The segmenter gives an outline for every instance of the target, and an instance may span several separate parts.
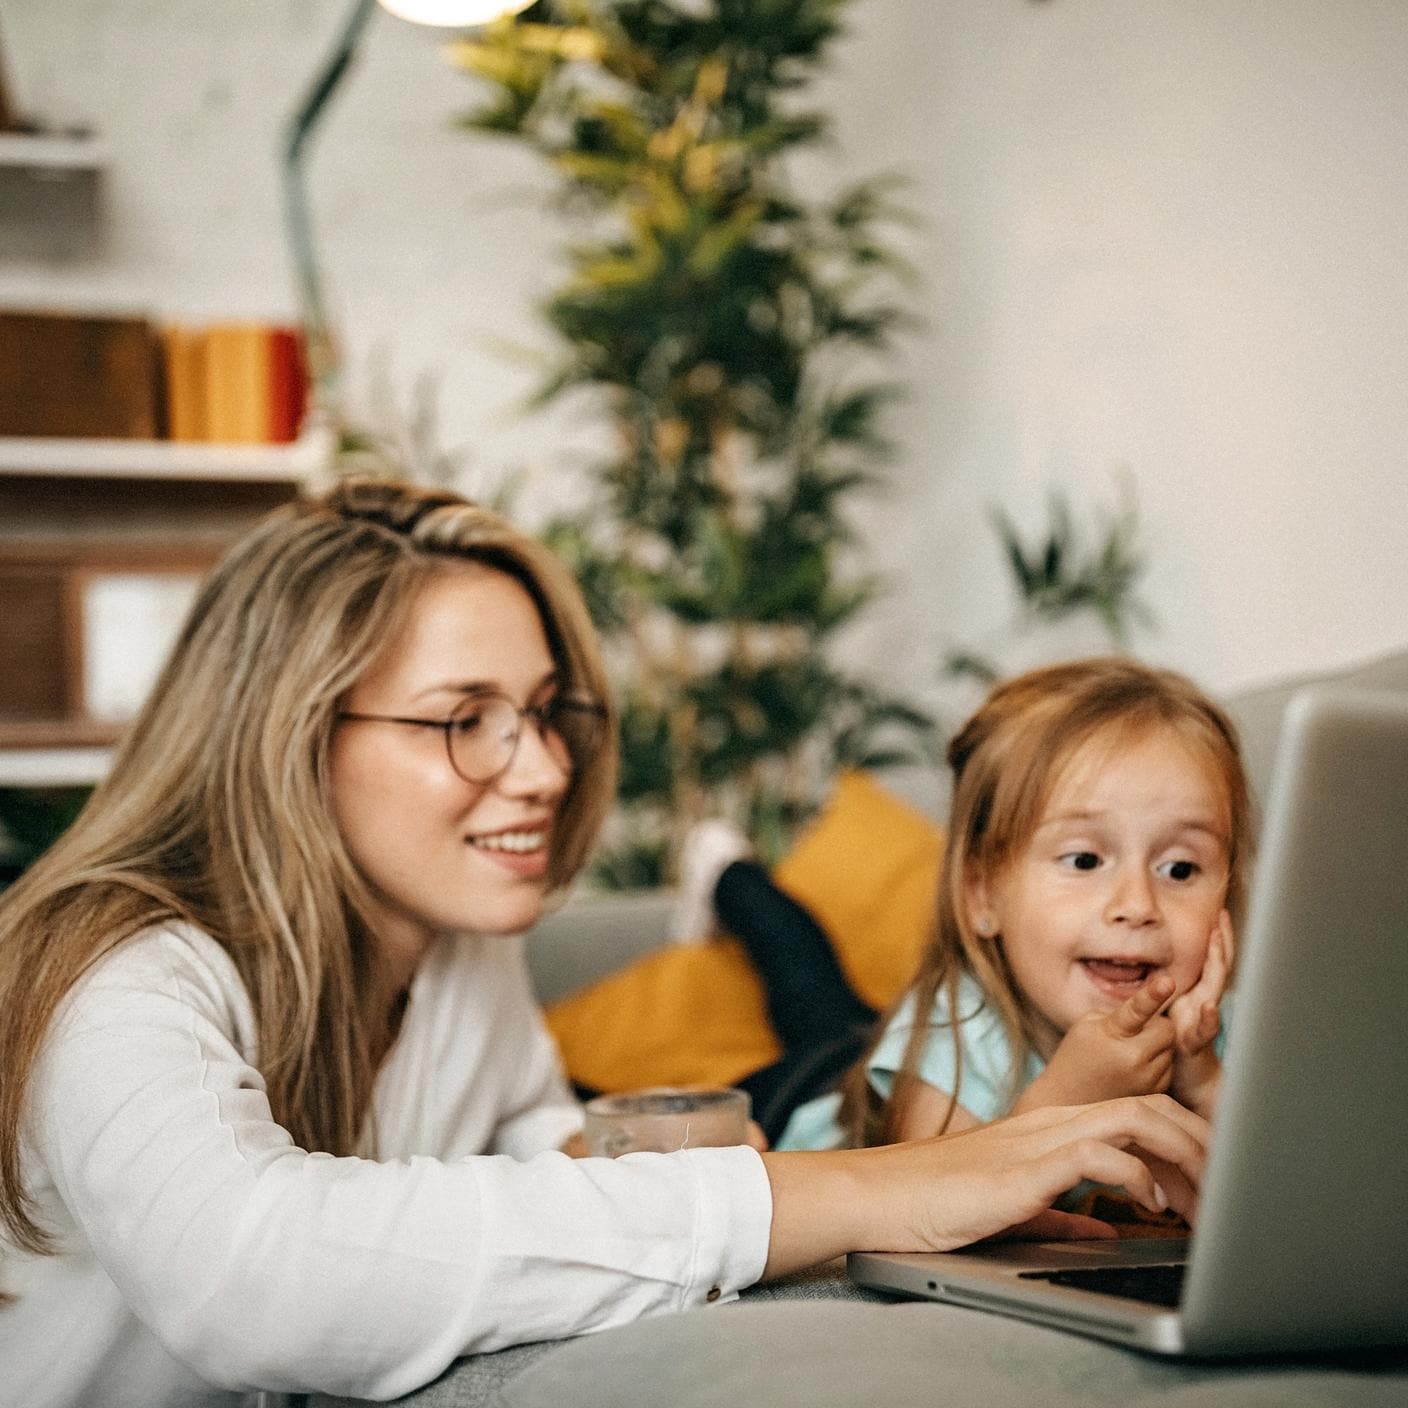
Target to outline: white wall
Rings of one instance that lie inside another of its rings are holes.
[[[889,103],[860,102],[845,124],[851,147],[915,171],[934,225],[929,339],[917,349],[912,373],[923,394],[905,415],[906,482],[878,537],[911,564],[936,617],[980,633],[997,559],[989,537],[975,531],[980,501],[993,497],[1039,522],[1045,485],[1055,480],[1108,500],[1110,471],[1126,465],[1137,482],[1152,566],[1148,590],[1162,629],[1144,648],[1222,688],[1364,657],[1408,642],[1408,47],[1408,8],[1398,0],[1051,0],[953,0],[917,6],[895,3],[857,7],[857,40],[845,79],[851,93],[891,92]]]
[[[900,588],[847,649],[897,683],[929,691],[944,644],[985,638],[1007,617],[1011,598],[984,510],[997,500],[1035,529],[1048,485],[1107,504],[1118,468],[1134,477],[1152,566],[1146,590],[1161,627],[1141,648],[1221,689],[1364,658],[1408,641],[1408,4],[1383,0],[858,0],[831,80],[844,176],[893,165],[913,176],[912,203],[926,216],[924,330],[908,344],[902,373],[915,392],[893,422],[902,446],[892,494],[864,515],[874,561]],[[111,146],[105,249],[83,263],[0,265],[0,303],[143,308],[161,315],[291,317],[294,307],[279,217],[276,150],[280,126],[346,13],[331,0],[6,0],[0,34],[17,97],[47,117],[93,121]],[[383,357],[403,398],[419,371],[439,377],[445,443],[467,446],[467,488],[485,492],[510,468],[527,468],[531,501],[553,497],[600,430],[581,406],[522,422],[515,407],[533,384],[532,363],[504,352],[548,346],[531,306],[553,286],[559,227],[535,205],[544,181],[524,152],[448,130],[473,90],[438,57],[436,36],[380,14],[317,139],[311,165],[325,269],[361,393]]]

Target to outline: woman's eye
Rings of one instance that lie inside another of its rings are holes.
[[[483,727],[485,715],[482,711],[476,710],[459,713],[449,721],[449,726],[452,732],[459,735],[466,735],[471,734]]]
[[[1199,872],[1200,868],[1196,862],[1186,859],[1180,859],[1163,863],[1158,869],[1158,873],[1169,879],[1179,882],[1185,882],[1195,877]]]
[[[1060,857],[1060,863],[1068,868],[1080,871],[1093,871],[1100,865],[1100,857],[1092,851],[1077,851],[1064,854]]]

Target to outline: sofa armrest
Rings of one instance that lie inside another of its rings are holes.
[[[676,896],[671,889],[616,893],[578,892],[533,928],[526,939],[526,960],[538,999],[544,1006],[612,973],[668,941],[669,923]]]

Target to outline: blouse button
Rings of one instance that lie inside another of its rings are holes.
[[[714,1286],[707,1292],[706,1301],[709,1303],[714,1303],[721,1297],[721,1290],[719,1286]]]

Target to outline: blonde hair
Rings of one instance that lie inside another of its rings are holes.
[[[368,1109],[375,1074],[373,1002],[379,971],[368,892],[335,827],[329,802],[328,761],[335,714],[344,695],[400,629],[422,584],[432,575],[467,560],[502,571],[523,584],[538,608],[562,687],[611,703],[594,631],[577,587],[557,557],[496,514],[449,493],[378,481],[347,480],[329,492],[274,511],[234,546],[203,586],[168,662],[118,750],[111,771],[70,829],[0,900],[0,1217],[17,1244],[39,1253],[50,1249],[20,1175],[20,1134],[25,1092],[43,1037],[66,993],[97,957],[153,922],[177,917],[199,926],[227,950],[247,989],[256,1017],[257,1057],[275,1117],[306,1150],[351,1153]],[[616,772],[615,719],[610,715],[602,750],[574,773],[560,808],[549,860],[549,887],[562,888],[583,864],[613,798]]]
[[[920,1058],[935,1029],[931,1018],[940,988],[945,991],[956,1060],[956,1079],[943,1127],[947,1128],[959,1103],[962,1074],[959,1024],[977,1014],[958,1012],[958,985],[963,974],[975,981],[1003,1027],[1011,1055],[1008,1090],[1013,1099],[1035,1044],[1032,1022],[1005,959],[1001,943],[976,935],[968,916],[964,887],[970,879],[994,876],[1029,843],[1057,779],[1076,753],[1098,737],[1114,746],[1136,740],[1154,729],[1171,729],[1206,757],[1226,793],[1229,847],[1226,905],[1236,923],[1242,915],[1252,830],[1250,795],[1236,730],[1229,717],[1186,677],[1124,658],[1095,658],[1037,669],[998,685],[950,743],[947,756],[953,776],[953,796],[934,928],[913,985],[880,1023],[874,1043],[843,1081],[841,1125],[854,1145],[896,1140],[914,1091]],[[914,1021],[888,1101],[880,1102],[869,1083],[866,1065],[889,1021],[904,1003],[912,1000]]]

